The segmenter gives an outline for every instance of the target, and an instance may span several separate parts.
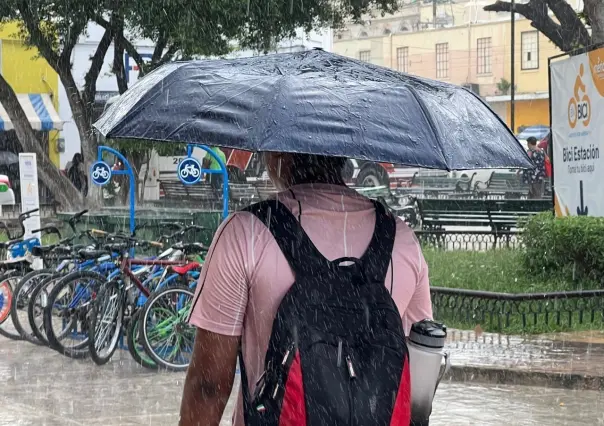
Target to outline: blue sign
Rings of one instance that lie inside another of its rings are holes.
[[[177,170],[178,178],[186,185],[191,185],[199,182],[202,176],[201,172],[202,168],[200,162],[195,158],[191,157],[187,157],[181,161],[179,165]]]
[[[103,161],[97,161],[92,165],[91,170],[91,178],[93,183],[100,186],[103,186],[109,183],[111,176],[111,168],[108,164]]]

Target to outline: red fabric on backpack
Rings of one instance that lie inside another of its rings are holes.
[[[288,374],[279,422],[279,426],[306,426],[307,422],[305,401],[303,385],[303,380],[301,366],[300,353],[297,351],[295,357]]]

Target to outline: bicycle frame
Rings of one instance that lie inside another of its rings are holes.
[[[170,266],[181,266],[187,263],[187,261],[179,260],[168,260],[146,259],[132,259],[126,254],[121,257],[120,271],[125,274],[145,297],[149,297],[150,293],[149,291],[139,279],[131,268],[133,266],[161,266],[165,267]]]

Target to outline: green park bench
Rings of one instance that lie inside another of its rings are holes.
[[[514,200],[474,199],[417,199],[417,203],[419,215],[421,220],[423,230],[437,230],[452,226],[471,227],[490,227],[492,232],[504,231],[520,227],[522,220],[543,211],[552,210],[552,200],[524,200],[518,199]]]
[[[512,199],[520,199],[528,197],[529,185],[523,183],[521,174],[511,173],[493,172],[490,177],[485,183],[477,182],[475,189],[478,196],[494,196]]]
[[[411,187],[407,188],[402,188],[399,192],[403,195],[407,195],[424,196],[432,198],[447,197],[453,194],[457,194],[467,192],[469,193],[473,189],[475,173],[469,178],[453,178],[446,174],[438,174],[431,172],[435,174],[425,174],[428,172],[417,172],[413,177],[411,183]]]
[[[183,200],[195,202],[208,203],[216,202],[221,199],[221,194],[216,193],[209,183],[202,182],[192,185],[185,185],[180,180],[173,179],[169,180],[159,180],[160,189],[164,192],[164,199],[167,200],[182,202]]]

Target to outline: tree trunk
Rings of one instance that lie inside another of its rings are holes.
[[[13,124],[17,137],[24,152],[34,152],[37,156],[39,180],[43,181],[52,194],[55,200],[65,209],[70,210],[79,209],[83,204],[82,196],[66,177],[62,175],[50,160],[47,153],[43,150],[41,141],[37,137],[30,124],[26,115],[21,106],[15,93],[12,88],[4,78],[0,74],[0,101],[7,112],[10,119]]]
[[[595,44],[604,43],[604,3],[600,0],[584,0],[584,11],[588,17],[591,25],[592,33],[592,43]]]
[[[560,49],[565,52],[569,52],[582,46],[587,46],[591,44],[591,38],[585,26],[569,3],[564,0],[531,0],[527,3],[515,3],[513,9],[514,12],[519,14],[531,21],[531,25],[542,33]],[[501,12],[512,12],[512,4],[507,1],[497,0],[495,3],[484,7],[484,11]],[[549,14],[549,9],[553,12],[558,21],[557,23]],[[597,2],[602,0],[591,0]]]

